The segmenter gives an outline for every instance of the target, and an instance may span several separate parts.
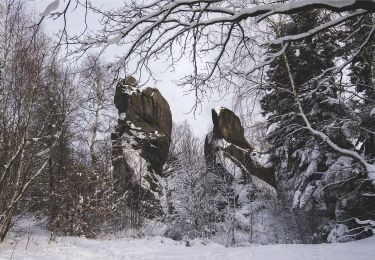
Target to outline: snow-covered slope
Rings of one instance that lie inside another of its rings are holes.
[[[16,240],[6,240],[4,244],[0,244],[0,259],[52,259],[56,260],[63,259],[127,259],[131,260],[142,259],[151,259],[155,260],[160,259],[192,260],[197,259],[201,260],[222,259],[234,260],[239,259],[274,260],[314,260],[312,259],[321,260],[325,259],[334,260],[371,260],[375,259],[375,237],[353,242],[337,244],[305,245],[296,244],[282,245],[256,245],[245,247],[230,248],[212,243],[205,245],[196,241],[190,247],[186,246],[186,242],[178,242],[165,238],[160,237],[137,239],[93,240],[82,238],[65,237],[57,238],[55,242],[49,242],[49,236],[38,235],[40,236],[32,236],[27,246],[27,235]]]
[[[124,259],[135,260],[140,259],[145,260],[149,259],[198,260],[219,260],[223,259],[232,260],[242,259],[274,260],[324,260],[371,260],[375,259],[375,236],[362,240],[352,242],[314,245],[291,244],[265,245],[248,244],[244,247],[226,247],[215,243],[198,240],[182,241],[178,242],[164,237],[131,238],[130,233],[112,235],[102,239],[92,240],[84,238],[70,237],[56,237],[52,242],[50,233],[43,228],[44,222],[31,217],[24,217],[17,220],[9,235],[4,242],[0,244],[0,260],[11,259],[42,259],[51,259],[55,260],[66,259]]]

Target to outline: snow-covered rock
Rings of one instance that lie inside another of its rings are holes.
[[[149,217],[153,217],[161,213],[161,197],[162,189],[161,185],[162,171],[163,166],[168,156],[171,135],[172,121],[172,117],[168,102],[163,97],[157,89],[148,87],[139,88],[136,80],[132,76],[119,82],[117,86],[114,101],[119,113],[119,119],[116,131],[112,134],[113,146],[113,165],[114,176],[117,180],[117,185],[119,190],[127,194],[128,205],[144,212]]]
[[[206,136],[205,145],[205,155],[207,159],[206,165],[210,168],[222,167],[225,158],[228,164],[233,164],[232,167],[238,167],[249,179],[250,175],[255,176],[265,182],[274,187],[275,185],[274,173],[271,165],[268,164],[266,160],[266,156],[262,156],[258,153],[254,151],[254,149],[247,141],[244,136],[244,130],[238,117],[230,110],[224,107],[220,107],[212,110],[213,130]]]

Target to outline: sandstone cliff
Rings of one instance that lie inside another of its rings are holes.
[[[161,213],[161,202],[162,184],[163,180],[162,171],[163,166],[168,156],[171,135],[172,121],[172,117],[168,102],[164,98],[156,88],[144,87],[139,87],[136,81],[132,76],[117,83],[114,101],[119,113],[119,118],[116,130],[112,135],[113,147],[113,158],[114,176],[117,180],[117,184],[119,191],[126,193],[127,205],[137,210],[141,210],[143,215],[152,217]]]

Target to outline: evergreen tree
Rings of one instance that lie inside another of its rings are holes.
[[[341,80],[331,74],[329,68],[333,67],[339,58],[334,50],[339,48],[339,34],[328,29],[323,32],[291,43],[286,49],[285,53],[271,63],[266,75],[266,92],[261,101],[261,105],[264,115],[268,115],[268,124],[270,131],[267,138],[272,146],[273,161],[276,173],[278,192],[286,202],[292,201],[292,207],[297,215],[302,240],[308,242],[325,240],[332,227],[336,236],[348,238],[347,233],[357,224],[350,220],[354,214],[359,213],[358,207],[353,207],[358,196],[358,188],[364,176],[358,173],[363,170],[351,158],[343,156],[334,151],[322,140],[318,139],[310,134],[302,117],[303,112],[313,128],[324,133],[335,143],[340,147],[348,149],[355,149],[351,136],[353,114],[351,109],[345,101],[345,97]],[[322,21],[327,22],[330,18],[328,14],[318,11],[311,11],[290,16],[290,20],[286,20],[271,24],[271,29],[276,38],[305,32],[318,26]],[[271,51],[275,52],[284,46],[271,46]],[[323,81],[321,75],[325,77]]]
[[[359,96],[354,98],[353,103],[360,112],[361,110],[359,123],[358,121],[360,136],[358,142],[362,143],[360,149],[368,158],[370,160],[375,158],[375,94],[375,60],[374,47],[375,40],[371,30],[375,23],[375,19],[373,13],[360,19],[358,18],[347,23],[347,27],[346,36],[354,35],[351,39],[351,48],[347,52],[361,48],[363,48],[359,55],[355,56],[351,63],[350,70],[350,82],[354,85]]]

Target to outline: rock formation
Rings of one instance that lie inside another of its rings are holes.
[[[205,149],[206,163],[209,168],[223,171],[227,167],[223,165],[227,160],[227,163],[233,164],[241,170],[244,179],[250,180],[251,176],[255,176],[275,188],[275,178],[273,170],[271,167],[267,167],[259,163],[258,156],[254,151],[254,149],[247,141],[244,136],[244,130],[238,117],[230,110],[226,108],[212,109],[213,131],[206,136],[205,143]]]
[[[161,213],[161,199],[163,176],[162,168],[168,156],[171,135],[172,123],[172,117],[168,102],[164,98],[156,88],[144,87],[139,87],[136,81],[133,77],[129,77],[124,80],[119,81],[116,87],[114,101],[119,114],[118,124],[115,131],[111,136],[113,143],[113,157],[114,177],[116,178],[119,191],[126,193],[127,205],[135,209],[143,211],[144,216],[152,217]]]
[[[295,224],[289,223],[288,229],[299,229],[290,233],[299,234],[298,239],[302,242],[312,243],[325,241],[332,242],[337,241],[342,242],[371,236],[372,232],[368,223],[374,221],[375,201],[371,195],[375,193],[373,185],[360,174],[361,169],[357,166],[352,158],[328,152],[324,154],[319,153],[317,146],[307,143],[303,150],[304,154],[299,161],[297,153],[289,154],[287,149],[278,152],[287,154],[280,167],[273,169],[262,164],[261,159],[244,137],[244,130],[238,117],[231,110],[224,108],[212,110],[213,131],[207,135],[205,142],[206,165],[215,174],[226,175],[225,179],[229,184],[228,186],[236,200],[236,206],[244,217],[249,213],[246,206],[251,204],[262,205],[267,196],[255,195],[264,192],[265,186],[259,188],[259,183],[251,184],[255,180],[254,176],[275,188],[279,202],[292,209]],[[259,214],[254,206],[251,210],[251,214]],[[317,169],[326,169],[321,172]],[[289,214],[287,211],[282,214]]]

